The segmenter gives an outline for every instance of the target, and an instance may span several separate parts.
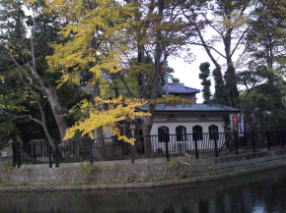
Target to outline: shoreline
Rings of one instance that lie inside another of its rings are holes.
[[[212,171],[212,174],[195,176],[195,177],[186,178],[171,180],[165,180],[152,182],[137,183],[139,182],[129,183],[110,183],[88,184],[82,184],[74,185],[76,184],[42,185],[22,185],[4,186],[0,186],[0,193],[5,192],[46,192],[69,191],[108,190],[122,190],[146,188],[150,188],[167,187],[179,185],[198,184],[204,183],[237,177],[243,175],[247,176],[248,175],[257,174],[281,168],[286,167],[286,162],[280,161],[278,162],[268,161],[264,163],[266,164],[258,163],[261,167],[257,168],[251,168],[240,170],[230,171],[224,171],[224,169],[217,169]]]

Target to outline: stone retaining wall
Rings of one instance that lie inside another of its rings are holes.
[[[48,165],[24,165],[20,168],[12,168],[7,164],[0,165],[0,183],[3,187],[0,190],[8,189],[7,186],[27,186],[42,187],[43,190],[56,188],[63,189],[69,188],[74,189],[84,188],[88,189],[111,188],[122,188],[139,186],[147,187],[187,183],[193,181],[208,180],[263,170],[269,168],[286,165],[286,150],[278,150],[274,151],[269,151],[245,154],[241,154],[237,156],[227,156],[215,158],[207,158],[197,160],[190,156],[172,158],[168,163],[165,158],[151,159],[146,159],[136,160],[134,165],[129,161],[96,162],[92,165],[88,163],[61,164],[59,168],[48,168]]]

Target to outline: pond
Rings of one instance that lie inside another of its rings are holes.
[[[51,193],[0,193],[0,213],[5,212],[30,213],[34,212],[41,213],[61,213],[65,212],[70,213],[74,212],[79,213],[89,213],[93,212],[98,213],[278,213],[286,212],[286,169],[283,168],[258,174],[228,179],[201,184],[194,184],[181,186],[150,189],[124,190],[100,191],[55,192]]]

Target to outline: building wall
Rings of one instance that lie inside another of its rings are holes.
[[[208,133],[208,130],[209,126],[214,125],[218,126],[219,130],[219,132],[224,132],[224,129],[225,123],[222,115],[208,115],[204,114],[182,115],[174,115],[171,114],[167,115],[160,115],[154,116],[153,122],[154,121],[151,131],[151,135],[158,135],[158,128],[161,126],[165,126],[169,128],[169,133],[172,134],[176,134],[175,130],[177,126],[185,126],[187,130],[187,134],[191,134],[193,132],[192,129],[194,126],[199,125],[203,128],[203,133]],[[112,132],[110,128],[105,128],[103,129],[105,137],[110,137],[112,136]]]
[[[158,128],[161,126],[165,126],[169,128],[169,133],[172,134],[176,134],[176,130],[175,132],[176,127],[181,125],[186,127],[188,135],[189,133],[190,135],[193,131],[192,130],[194,126],[199,125],[203,128],[203,133],[208,133],[208,130],[209,126],[214,125],[218,126],[219,132],[224,132],[224,126],[225,124],[222,116],[214,115],[216,116],[207,116],[203,117],[199,115],[195,115],[191,116],[176,116],[172,118],[165,116],[156,117],[154,118],[154,122],[151,131],[151,135],[158,135]]]
[[[209,132],[209,126],[214,125],[218,127],[219,134],[219,138],[216,142],[219,149],[224,145],[225,141],[224,134],[223,135],[225,122],[224,124],[223,116],[219,115],[181,115],[171,116],[166,115],[164,116],[158,116],[154,118],[154,122],[151,130],[152,140],[151,139],[152,149],[153,153],[162,152],[166,152],[166,143],[159,141],[158,134],[158,128],[162,126],[168,127],[170,136],[169,137],[168,147],[169,152],[173,154],[188,153],[195,151],[195,142],[193,139],[193,135],[189,135],[193,133],[193,127],[197,125],[201,126],[203,130],[203,136],[202,140],[197,140],[197,147],[199,151],[208,150],[214,150],[215,146],[215,141],[210,139],[208,132]],[[176,132],[176,127],[183,126],[186,128],[187,137],[185,141],[177,141]]]

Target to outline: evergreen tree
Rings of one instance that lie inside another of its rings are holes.
[[[210,64],[207,62],[203,63],[202,63],[199,68],[201,72],[199,75],[199,77],[202,81],[201,83],[203,87],[203,93],[204,103],[210,103],[211,99],[211,90],[210,92],[211,81],[208,79],[210,74]]]
[[[213,75],[215,83],[215,90],[214,97],[213,101],[216,103],[226,105],[228,104],[228,100],[226,96],[224,84],[223,77],[220,71],[216,69],[213,70]]]
[[[246,33],[248,30],[248,17],[253,9],[251,0],[213,0],[199,1],[187,0],[182,10],[185,17],[192,28],[191,29],[196,31],[198,39],[189,41],[190,44],[202,46],[205,50],[215,67],[215,76],[221,85],[217,85],[218,90],[217,100],[224,104],[237,107],[239,102],[238,95],[239,95],[237,86],[236,69],[234,58],[233,56],[238,52],[243,43]],[[208,37],[202,29],[207,27],[215,32],[216,35],[209,40],[206,38]],[[219,42],[223,47],[223,51],[222,51],[214,46]],[[220,64],[220,61],[224,61],[224,66]],[[227,97],[227,102],[223,101]],[[222,69],[226,66],[226,70]],[[225,97],[223,98],[218,98],[219,97]],[[223,73],[225,73],[223,78]]]
[[[286,50],[285,46],[286,40],[286,23],[285,18],[286,4],[286,0],[282,0],[268,1],[265,0],[257,2],[253,20],[251,22],[250,29],[247,34],[247,42],[246,49],[251,55],[254,59],[250,62],[253,64],[256,64],[256,66],[265,65],[269,72],[273,72],[273,75],[268,75],[268,80],[270,83],[274,83],[273,77],[283,70],[285,65]]]

